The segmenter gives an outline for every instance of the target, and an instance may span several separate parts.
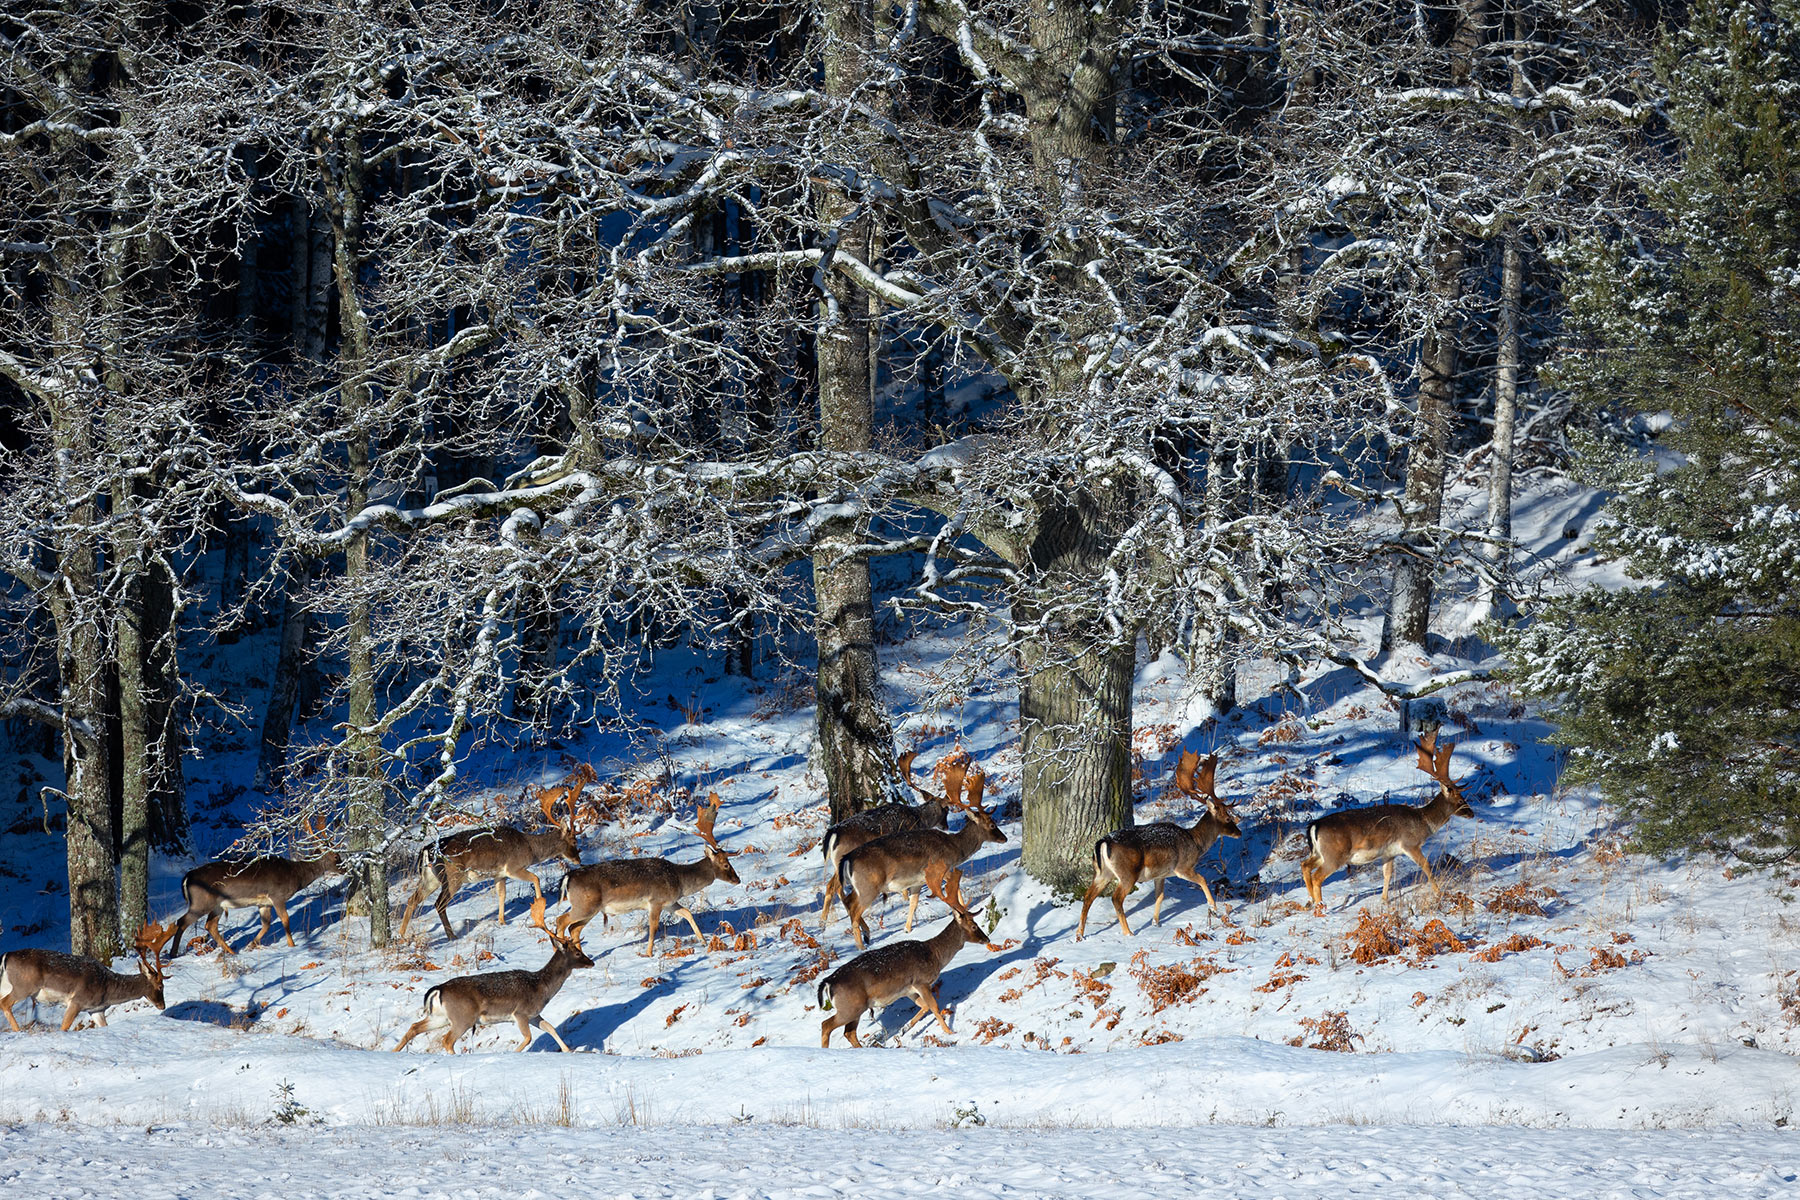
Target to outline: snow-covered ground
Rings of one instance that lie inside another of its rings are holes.
[[[1187,1131],[962,1129],[946,1132],[877,1134],[857,1129],[763,1128],[502,1129],[458,1127],[342,1131],[217,1129],[178,1125],[112,1130],[53,1125],[0,1129],[0,1183],[14,1195],[100,1200],[193,1197],[294,1200],[304,1197],[521,1198],[831,1198],[992,1197],[1115,1200],[1122,1196],[1276,1198],[1493,1196],[1515,1199],[1684,1197],[1739,1200],[1792,1195],[1800,1172],[1800,1141],[1782,1134],[1733,1130],[1648,1134],[1413,1127],[1246,1128]]]
[[[1800,1039],[1800,875],[1736,873],[1711,860],[1652,861],[1627,853],[1611,811],[1594,797],[1559,791],[1545,724],[1497,682],[1470,682],[1438,693],[1476,822],[1455,821],[1427,845],[1444,889],[1440,898],[1402,863],[1391,908],[1373,866],[1329,879],[1324,916],[1308,909],[1298,873],[1303,822],[1337,806],[1430,798],[1392,704],[1348,669],[1320,667],[1293,681],[1249,671],[1240,690],[1253,704],[1221,723],[1192,702],[1171,660],[1145,663],[1135,697],[1141,821],[1197,817],[1165,784],[1182,748],[1219,754],[1218,788],[1246,831],[1203,862],[1229,916],[1211,919],[1196,888],[1172,880],[1160,927],[1140,887],[1127,939],[1103,900],[1076,942],[1077,908],[1019,872],[1017,711],[1006,679],[944,711],[921,705],[932,679],[953,669],[958,642],[927,630],[884,648],[888,685],[921,768],[960,745],[988,770],[988,797],[1010,841],[977,854],[963,887],[999,950],[964,949],[939,987],[957,1033],[921,1024],[893,1049],[910,1001],[862,1023],[889,1048],[819,1050],[818,976],[855,953],[842,913],[820,930],[822,783],[809,766],[813,717],[803,676],[746,684],[697,657],[665,652],[644,693],[698,698],[706,713],[691,724],[671,701],[654,745],[636,750],[599,734],[554,756],[486,751],[469,764],[472,809],[593,760],[605,776],[667,763],[677,786],[723,797],[718,831],[745,882],[711,887],[694,905],[704,938],[668,920],[655,959],[643,957],[641,917],[586,931],[596,967],[575,972],[545,1012],[579,1053],[562,1056],[546,1036],[518,1056],[512,1027],[479,1030],[455,1059],[419,1043],[388,1054],[430,987],[456,973],[539,965],[549,953],[516,883],[503,927],[489,886],[468,886],[451,911],[459,936],[448,942],[427,905],[404,942],[376,952],[334,883],[317,885],[295,910],[298,939],[227,957],[202,945],[172,966],[165,1014],[141,1003],[114,1011],[110,1029],[49,1033],[61,1011],[46,1008],[29,1035],[0,1034],[0,1124],[0,1178],[49,1195],[150,1195],[182,1165],[183,1195],[415,1194],[566,1194],[573,1179],[590,1195],[1087,1194],[1227,1188],[1238,1195],[1345,1194],[1403,1181],[1406,1194],[1756,1195],[1792,1187]],[[26,820],[10,829],[0,861],[1,945],[66,945],[66,900],[53,886],[61,844]],[[582,857],[699,854],[688,807],[649,802],[585,833]],[[232,840],[246,811],[250,753],[216,745],[194,765],[198,849],[211,854]],[[1576,492],[1546,490],[1520,520],[1547,554],[1592,507]],[[158,861],[154,889],[164,919],[178,911],[181,862]],[[1394,677],[1418,677],[1471,664],[1450,654],[1383,664]],[[212,674],[251,688],[260,663],[220,657]],[[887,902],[876,940],[899,938],[903,907]],[[224,927],[241,947],[256,919],[239,912]],[[924,934],[944,924],[940,902],[920,905]],[[563,869],[542,869],[553,898]]]

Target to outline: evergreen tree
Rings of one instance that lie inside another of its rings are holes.
[[[1585,250],[1571,285],[1571,316],[1579,341],[1563,372],[1590,404],[1673,415],[1655,460],[1598,442],[1584,448],[1587,478],[1614,491],[1601,540],[1646,587],[1620,592],[1586,591],[1551,604],[1534,626],[1508,639],[1529,693],[1554,697],[1572,780],[1597,785],[1635,819],[1637,845],[1651,852],[1702,846],[1759,864],[1800,856],[1800,371],[1800,0],[1696,4],[1689,30],[1669,38],[1660,58],[1669,124],[1684,154],[1678,170],[1650,194],[1656,235]]]

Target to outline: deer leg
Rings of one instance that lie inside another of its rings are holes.
[[[857,1033],[857,1022],[860,1018],[860,1013],[858,1019],[848,1022],[844,1027],[845,1036],[855,1048],[862,1049],[862,1043]]]
[[[452,939],[456,936],[448,914],[450,900],[459,886],[461,881],[459,874],[447,869],[440,887],[439,893],[434,902],[434,907],[440,917],[447,939]]]
[[[859,950],[866,949],[869,936],[869,929],[864,918],[866,907],[863,902],[861,893],[852,891],[845,899],[846,912],[851,925],[853,937]]]
[[[543,898],[540,879],[538,875],[527,869],[520,874],[512,877],[524,882],[529,882],[534,889],[534,900]]]
[[[1196,865],[1192,872],[1180,872],[1181,877],[1199,886],[1207,901],[1209,912],[1218,914],[1219,910],[1205,878]]]
[[[1135,878],[1128,879],[1121,878],[1115,885],[1112,898],[1120,926],[1127,936],[1134,936],[1127,922],[1125,900],[1129,893],[1135,886]]]
[[[198,920],[198,915],[190,909],[179,918],[173,932],[168,941],[164,946],[164,950],[170,959],[177,957],[180,951],[182,938],[186,930]]]
[[[445,1034],[442,1040],[443,1049],[447,1053],[452,1055],[456,1054],[455,1045],[460,1033],[452,1026]]]
[[[1442,894],[1441,886],[1437,883],[1421,850],[1416,848],[1410,848],[1405,851],[1411,859],[1417,864],[1440,898]]]
[[[422,900],[425,890],[423,878],[416,882],[416,886],[405,908],[397,936],[401,939],[405,938],[415,911]]]
[[[695,937],[699,938],[702,936],[699,930],[693,914],[685,906],[677,905],[674,910],[675,914],[679,917],[684,918],[689,924],[693,931]]]
[[[838,895],[839,888],[835,872],[833,872],[826,885],[823,905],[820,913],[821,929],[822,933],[828,926],[833,899]]]
[[[218,929],[219,913],[215,911],[207,916],[206,927],[215,942],[225,953],[235,955],[236,953],[223,938]]]
[[[402,1051],[415,1037],[436,1027],[433,1017],[428,1015],[410,1025],[394,1050],[395,1053]]]
[[[538,1029],[551,1035],[564,1053],[572,1052],[570,1048],[562,1038],[554,1025],[546,1019],[540,1017],[538,1021]]]
[[[920,890],[916,888],[905,888],[903,892],[908,901],[907,915],[905,925],[905,932],[911,932],[914,926],[916,911],[920,896]]]
[[[1076,941],[1081,941],[1084,935],[1086,922],[1091,905],[1105,889],[1106,885],[1102,877],[1097,875],[1085,893],[1078,928]]]
[[[285,933],[287,945],[291,948],[295,947],[286,901],[280,899],[274,903],[275,912],[279,917]]]
[[[517,1052],[524,1052],[529,1046],[531,1042],[531,1033],[528,1020],[524,1015],[515,1014],[515,1022],[521,1034],[522,1040],[516,1049]]]
[[[103,1009],[96,1013],[95,1020],[96,1027],[103,1028],[107,1027],[106,1015]]]
[[[1382,901],[1387,904],[1389,897],[1389,890],[1394,868],[1394,859],[1390,857],[1383,862],[1383,878]]]
[[[16,998],[12,992],[0,994],[0,1012],[3,1012],[12,1032],[23,1032],[15,1017],[13,1008]]]
[[[1164,899],[1166,879],[1158,879],[1156,885],[1153,913],[1153,925],[1160,928],[1160,909]]]
[[[500,925],[506,925],[506,920],[504,908],[505,900],[505,886],[506,876],[502,874],[495,877],[497,895],[498,915],[497,920]]]
[[[261,919],[261,928],[254,938],[247,945],[245,950],[257,948],[261,945],[270,928],[272,919],[272,912],[270,906],[258,905],[258,912]]]
[[[641,951],[641,955],[646,957],[653,956],[656,937],[663,906],[659,903],[653,903],[648,910],[648,942],[645,950]]]
[[[65,1014],[60,1027],[63,1032],[69,1031],[82,1010],[76,1002],[72,1000],[66,1005]]]
[[[913,989],[914,995],[920,1004],[921,1009],[915,1020],[924,1017],[928,1012],[936,1018],[946,1034],[954,1037],[954,1033],[943,1010],[938,1003],[933,987],[918,986]]]

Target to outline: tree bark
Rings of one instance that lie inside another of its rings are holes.
[[[893,730],[881,698],[869,557],[856,551],[866,528],[860,519],[841,519],[824,526],[812,555],[818,661],[815,684],[817,732],[831,818],[840,821],[862,806],[890,798],[894,777]],[[872,301],[835,271],[823,274],[826,294],[815,337],[821,448],[836,451],[866,451],[872,447],[874,346]],[[872,16],[865,0],[827,0],[823,12],[826,41],[824,68],[828,95],[847,99],[868,79]],[[817,204],[820,227],[847,251],[871,262],[871,223],[866,217],[844,225],[853,208],[844,197],[826,192]]]
[[[1484,585],[1482,608],[1487,617],[1505,616],[1510,606],[1506,587],[1510,576],[1510,551],[1506,543],[1512,538],[1512,475],[1521,357],[1520,322],[1524,269],[1523,255],[1517,230],[1509,230],[1506,236],[1503,251],[1493,434],[1490,449],[1487,535],[1495,541],[1488,548],[1496,579]]]
[[[1077,893],[1091,880],[1093,848],[1098,839],[1133,822],[1130,780],[1131,690],[1135,672],[1135,645],[1082,643],[1072,640],[1033,647],[1025,657],[1020,702],[1023,773],[1023,866],[1031,876],[1065,893]]]
[[[1135,630],[1110,641],[1084,616],[1064,617],[1071,594],[1091,589],[1115,535],[1110,513],[1099,503],[1085,498],[1045,499],[1028,557],[1035,574],[1032,594],[1014,599],[1015,619],[1043,631],[1021,651],[1020,723],[1022,748],[1023,864],[1029,875],[1065,893],[1079,892],[1091,878],[1093,845],[1099,838],[1132,822],[1130,755],[1136,652]]]
[[[347,621],[347,728],[343,748],[350,785],[347,838],[369,917],[371,944],[382,948],[390,939],[385,849],[385,780],[376,725],[378,713],[373,614],[361,585],[370,572],[370,536],[361,531],[348,541],[345,554],[345,580],[353,595]],[[367,412],[375,402],[370,377],[372,349],[370,324],[359,295],[360,236],[367,177],[360,144],[352,137],[338,141],[327,153],[334,271],[340,313],[341,337],[338,359],[340,393],[351,430],[359,429],[353,414]],[[369,503],[373,466],[372,447],[366,433],[353,432],[345,445],[348,478],[346,518],[353,521]]]
[[[1433,599],[1433,546],[1424,531],[1441,520],[1448,438],[1458,367],[1455,308],[1460,296],[1463,249],[1457,242],[1447,241],[1437,257],[1436,309],[1420,346],[1418,399],[1414,440],[1408,459],[1403,501],[1401,541],[1405,548],[1399,553],[1381,645],[1383,652],[1401,645],[1426,647]]]

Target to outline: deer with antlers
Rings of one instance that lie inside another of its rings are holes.
[[[1382,901],[1387,902],[1396,857],[1404,855],[1416,863],[1437,892],[1442,893],[1421,850],[1423,843],[1457,816],[1474,819],[1475,814],[1448,772],[1454,742],[1438,748],[1435,730],[1416,743],[1417,767],[1434,778],[1440,787],[1437,797],[1424,806],[1387,804],[1328,814],[1309,823],[1306,833],[1311,852],[1302,865],[1302,877],[1312,904],[1323,910],[1322,884],[1344,865],[1383,862]]]
[[[561,937],[544,923],[545,900],[541,896],[533,903],[531,924],[545,931],[554,947],[551,957],[540,969],[496,971],[457,977],[430,988],[422,999],[423,1016],[408,1028],[394,1051],[402,1051],[417,1035],[444,1028],[443,1049],[455,1054],[455,1043],[477,1025],[514,1021],[522,1038],[516,1050],[522,1053],[531,1044],[531,1024],[551,1036],[564,1053],[571,1050],[554,1025],[542,1016],[543,1009],[558,992],[574,969],[595,966],[574,937]]]
[[[530,869],[533,864],[559,858],[579,868],[580,855],[573,797],[579,797],[579,786],[572,795],[567,788],[539,790],[539,806],[551,828],[541,832],[526,832],[510,825],[463,831],[445,837],[420,852],[417,883],[405,909],[398,936],[404,939],[414,914],[424,895],[433,887],[439,888],[434,904],[448,939],[457,936],[447,915],[450,901],[467,880],[494,879],[497,895],[498,924],[505,925],[505,889],[508,878],[532,885],[535,901],[544,900],[540,877]],[[566,810],[559,816],[557,806],[566,802]]]
[[[741,882],[728,853],[713,836],[720,804],[716,791],[697,809],[695,831],[705,843],[701,860],[683,864],[662,858],[614,859],[571,870],[564,880],[564,897],[570,907],[557,921],[557,932],[579,942],[583,930],[596,914],[614,915],[641,910],[648,912],[648,942],[641,955],[652,956],[663,912],[667,908],[690,925],[696,937],[701,936],[695,917],[681,901],[718,881],[733,885]]]
[[[1083,939],[1090,905],[1110,886],[1120,927],[1128,937],[1133,935],[1126,918],[1125,900],[1139,882],[1155,882],[1154,924],[1159,926],[1166,879],[1173,875],[1200,886],[1212,915],[1220,913],[1205,877],[1199,873],[1199,861],[1220,837],[1241,837],[1241,830],[1234,816],[1215,792],[1216,754],[1202,759],[1194,752],[1184,752],[1177,762],[1174,788],[1184,796],[1202,801],[1206,811],[1192,827],[1168,821],[1122,828],[1097,841],[1094,852],[1095,875],[1084,897],[1076,940]]]
[[[821,1023],[821,1047],[828,1047],[832,1031],[841,1027],[852,1046],[861,1047],[856,1025],[867,1011],[910,995],[920,1008],[896,1036],[901,1036],[927,1016],[935,1016],[946,1034],[954,1034],[934,992],[940,975],[963,947],[973,941],[994,951],[960,894],[961,869],[931,874],[927,884],[952,910],[952,918],[942,930],[929,939],[898,941],[858,955],[819,982],[817,993],[819,1009],[832,1014]]]
[[[94,1012],[97,1026],[106,1027],[106,1009],[135,1000],[148,999],[159,1012],[166,1008],[164,992],[165,973],[159,949],[169,933],[166,927],[146,924],[134,941],[140,962],[138,975],[118,974],[96,959],[41,949],[22,949],[0,955],[0,1007],[13,1033],[22,1031],[13,1011],[14,1004],[27,997],[40,1004],[62,1003],[66,1006],[60,1028],[67,1033],[81,1013]]]
[[[964,823],[955,833],[925,828],[878,837],[844,856],[839,863],[837,878],[858,949],[866,949],[870,933],[864,915],[880,896],[899,890],[908,900],[906,931],[912,931],[920,891],[926,881],[968,861],[985,843],[1005,843],[1007,838],[991,815],[980,806],[986,778],[978,768],[971,771],[966,759],[944,769],[945,804],[964,813]]]
[[[227,954],[237,953],[219,933],[219,917],[230,910],[255,907],[261,911],[261,929],[245,949],[258,948],[271,929],[271,913],[279,916],[289,948],[294,946],[287,905],[297,893],[326,875],[341,871],[340,854],[328,849],[315,858],[295,860],[277,856],[260,857],[246,862],[210,862],[185,873],[181,886],[187,909],[171,928],[169,958],[179,956],[182,936],[189,927],[202,920],[215,943]],[[305,823],[307,840],[320,841],[326,831],[309,816]]]
[[[912,781],[910,767],[916,755],[916,751],[903,755],[897,763],[897,775],[923,797],[922,803],[915,805],[893,802],[873,806],[829,827],[820,843],[827,870],[825,895],[820,917],[822,930],[828,926],[833,900],[839,897],[838,869],[844,856],[873,840],[890,834],[919,829],[946,829],[950,807],[943,798],[927,792]]]

